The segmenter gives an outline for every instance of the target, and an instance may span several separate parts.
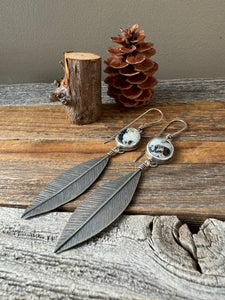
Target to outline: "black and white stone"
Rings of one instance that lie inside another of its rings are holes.
[[[174,151],[174,148],[170,141],[164,138],[156,137],[157,138],[153,138],[147,145],[146,150],[146,156],[151,160],[159,163],[163,163],[171,159],[173,155]]]
[[[139,143],[141,138],[140,134],[138,130],[134,128],[126,128],[128,129],[124,129],[119,132],[115,139],[115,144],[116,146],[121,148],[126,151],[130,151],[131,150],[136,149]]]

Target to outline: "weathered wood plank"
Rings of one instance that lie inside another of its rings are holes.
[[[212,217],[225,220],[225,163],[221,164],[215,163],[180,163],[180,159],[178,155],[171,164],[152,169],[146,170],[143,174],[137,191],[133,200],[127,210],[127,213],[135,214],[140,213],[155,215],[170,214],[177,214],[181,220],[193,226],[198,226],[208,217]],[[68,152],[60,151],[47,153],[39,147],[31,149],[27,146],[26,152],[16,153],[9,153],[1,154],[1,170],[0,179],[1,183],[0,198],[0,205],[23,207],[27,206],[52,179],[63,171],[73,166],[70,161],[74,161],[74,164],[93,158],[92,154],[77,153],[75,149]],[[136,156],[130,152],[126,157],[126,161],[121,155],[112,159],[100,180],[89,189],[88,193],[93,192],[95,188],[105,183],[109,180],[124,175],[133,170],[132,163],[132,159]],[[60,208],[66,211],[73,211],[76,206],[83,200],[87,192],[76,200]],[[98,153],[94,156],[102,155],[102,153]]]
[[[152,99],[152,103],[167,102],[172,102],[183,103],[191,101],[218,101],[216,100],[225,101],[225,78],[209,79],[203,79],[195,78],[193,79],[187,79],[159,80],[158,84],[155,89],[156,93],[156,98]],[[0,85],[0,99],[1,105],[11,106],[26,105],[49,104],[49,93],[54,87],[54,85],[50,83],[29,83],[23,84]],[[107,95],[107,88],[103,81],[102,83],[102,99],[103,103],[111,103],[115,101]]]
[[[146,106],[138,109],[125,109],[116,104],[105,104],[103,107],[103,115],[97,123],[80,126],[70,124],[66,117],[66,114],[62,106],[47,106],[0,107],[0,140],[16,139],[27,140],[46,140],[81,141],[102,141],[108,136],[112,135],[134,119],[140,114],[147,110]],[[186,120],[189,126],[188,130],[184,132],[177,138],[180,140],[190,140],[197,141],[201,140],[208,141],[225,141],[225,102],[219,101],[206,101],[204,102],[174,103],[152,103],[151,107],[156,107],[162,110],[167,121],[177,118]],[[165,123],[161,123],[156,126],[146,128],[144,134],[148,139],[159,131]],[[152,115],[146,114],[137,124],[144,122],[158,118],[158,114]]]
[[[1,141],[1,149],[0,147],[1,160],[5,161],[13,159],[17,159],[22,160],[23,158],[29,160],[37,158],[43,160],[53,160],[57,158],[67,160],[72,159],[72,164],[77,163],[85,159],[87,160],[93,158],[106,154],[114,145],[113,143],[105,145],[103,145],[102,141],[94,141],[96,142],[88,141],[77,142],[69,141],[49,141],[40,139],[31,141],[31,140],[15,140],[5,140]],[[225,153],[224,149],[225,141],[220,142],[204,141],[173,141],[176,151],[173,159],[173,163],[194,163],[225,163]],[[123,155],[116,155],[113,159],[120,162],[121,166],[126,166],[127,162],[131,164],[128,168],[134,166],[133,161],[141,151],[146,144],[144,142],[139,151],[126,153]]]
[[[113,147],[113,142],[103,145],[102,140],[122,127],[136,117],[138,111],[122,109],[115,105],[105,103],[103,116],[100,121],[94,124],[83,126],[76,126],[69,123],[66,119],[63,107],[57,106],[0,107],[0,159],[1,167],[0,180],[1,184],[0,199],[0,205],[23,207],[29,204],[42,189],[59,173],[79,163],[107,153]],[[213,102],[162,103],[152,106],[161,108],[165,113],[165,119],[182,118],[188,121],[189,129],[185,132],[174,142],[176,150],[175,159],[168,165],[161,166],[156,169],[144,172],[141,182],[133,201],[127,211],[128,213],[165,214],[177,214],[181,220],[187,222],[193,226],[201,224],[206,218],[211,216],[225,220],[225,184],[224,180],[225,166],[225,102]],[[133,169],[133,159],[137,156],[137,151],[114,157],[101,180],[92,187],[91,192],[97,186],[111,179],[125,174]],[[158,131],[162,124],[145,130],[145,142]],[[85,197],[81,196],[78,200],[63,207],[62,209],[72,211]],[[142,121],[148,122],[147,115]],[[139,112],[143,112],[146,108],[141,108]]]
[[[55,213],[30,220],[19,219],[22,213],[21,209],[5,208],[0,208],[0,293],[1,299],[141,299],[190,299],[209,300],[213,299],[222,300],[225,296],[225,245],[224,241],[225,233],[225,223],[214,219],[206,220],[197,234],[192,235],[187,226],[179,221],[175,216],[162,217],[142,216],[123,216],[103,233],[78,247],[59,255],[53,253],[57,238],[62,228],[69,218],[70,213]]]
[[[104,84],[102,92],[104,112],[101,119],[97,123],[80,127],[72,125],[67,121],[63,107],[59,105],[49,105],[48,94],[52,88],[52,84],[32,84],[0,86],[0,116],[0,205],[7,205],[11,208],[0,208],[0,299],[8,299],[150,299],[225,299],[225,250],[224,246],[225,222],[213,219],[206,220],[197,234],[192,234],[186,224],[181,224],[177,218],[168,216],[155,217],[151,215],[176,215],[195,230],[208,217],[225,220],[225,79],[220,79],[161,80],[156,88],[157,96],[149,105],[162,109],[166,119],[183,118],[189,123],[189,129],[180,136],[175,143],[176,154],[172,163],[144,172],[137,192],[131,204],[126,212],[130,214],[148,214],[150,215],[123,216],[102,234],[79,247],[58,256],[52,253],[58,236],[69,217],[69,213],[53,213],[26,221],[20,219],[22,210],[12,208],[13,206],[24,207],[41,191],[52,178],[64,170],[78,163],[106,153],[114,143],[103,145],[102,140],[122,127],[147,108],[125,110],[115,104],[108,104],[113,101],[106,94],[106,88]],[[132,161],[138,153],[133,152],[113,158],[102,177],[89,191],[109,180],[125,174],[133,169]],[[63,211],[72,211],[84,198],[84,194],[76,201],[63,206]],[[145,131],[145,142],[161,128],[160,124]],[[143,122],[150,121],[147,115]]]

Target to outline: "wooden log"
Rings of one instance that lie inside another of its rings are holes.
[[[49,97],[51,101],[60,101],[64,105],[70,119],[73,124],[82,125],[92,123],[99,119],[102,111],[101,100],[101,56],[92,53],[76,52],[64,52],[65,66],[61,60],[60,62],[64,69],[65,75],[61,81],[54,81],[57,87],[50,93]]]
[[[174,299],[223,300],[225,293],[225,256],[225,222],[212,219],[206,220],[197,233],[193,235],[186,225],[181,223],[176,216],[168,216],[156,217],[140,215],[136,216],[123,216],[101,234],[76,248],[58,255],[53,252],[59,234],[70,217],[70,213],[54,213],[29,220],[20,219],[23,210],[12,208],[0,208],[0,299],[118,299],[131,300],[156,299],[165,300]]]

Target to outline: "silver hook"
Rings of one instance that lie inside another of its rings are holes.
[[[183,120],[179,119],[175,119],[167,123],[165,127],[157,134],[157,137],[161,135],[172,123],[176,122],[180,122],[184,124],[184,127],[172,134],[168,134],[169,139],[170,138],[174,138],[172,137],[176,136],[186,129],[188,127],[187,123]]]
[[[171,139],[175,136],[179,134],[183,131],[188,127],[187,123],[183,120],[177,119],[175,119],[167,123],[165,127],[157,134],[157,138],[158,137],[173,123],[176,122],[180,122],[184,124],[184,127],[179,130],[176,132],[172,134],[168,134],[166,138],[166,139],[170,138]],[[144,154],[145,152],[145,150],[141,151],[140,154],[132,161],[136,163]]]
[[[151,108],[149,109],[145,112],[135,119],[130,123],[124,127],[119,131],[121,131],[128,128],[129,126],[133,124],[142,117],[149,112],[154,110],[159,112],[161,116],[160,115],[160,119],[152,122],[146,123],[143,124],[138,127],[138,129],[140,132],[145,128],[150,125],[155,124],[161,121],[163,117],[163,115],[162,111],[156,108]],[[118,133],[118,132],[116,133],[112,136],[108,138],[104,141],[104,144],[108,143],[110,141],[115,138]]]

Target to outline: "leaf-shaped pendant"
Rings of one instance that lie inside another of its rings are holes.
[[[107,155],[83,163],[76,166],[62,173],[55,178],[50,183],[37,197],[29,206],[25,211],[22,217],[25,218],[29,218],[52,210],[76,198],[89,188],[96,180],[100,175],[104,169],[107,164],[110,157],[111,156]]]
[[[145,127],[152,124],[157,123],[162,119],[163,115],[159,109],[154,108],[150,108],[116,134],[106,140],[105,142],[111,141],[115,136],[115,147],[105,156],[88,161],[72,168],[57,176],[37,197],[25,211],[22,217],[24,218],[28,218],[48,212],[70,201],[75,199],[84,192],[95,182],[106,166],[110,157],[115,154],[135,150],[138,146],[140,142],[141,136],[140,134]],[[143,124],[137,129],[128,127],[135,122],[148,112],[152,111],[154,110],[160,112],[160,119],[152,122]]]
[[[138,170],[122,177],[116,179],[98,188],[91,194],[80,204],[72,215],[65,227],[60,238],[59,239],[56,247],[55,252],[59,253],[69,249],[87,240],[103,230],[119,217],[129,204],[134,194],[141,175],[141,171],[139,168]]]
[[[171,142],[172,138],[180,133],[187,128],[187,124],[185,121],[176,119],[167,123],[167,124],[161,131],[159,135],[174,122],[180,122],[184,124],[184,127],[172,134],[167,134],[166,138],[156,137],[149,141],[145,151],[147,159],[139,165],[138,170],[109,182],[106,184],[100,187],[86,198],[72,215],[65,227],[59,240],[56,247],[55,252],[59,253],[69,249],[87,240],[100,232],[113,222],[126,208],[132,199],[140,179],[142,170],[148,167],[155,167],[161,164],[167,163],[173,156],[174,152],[174,148]],[[121,131],[121,140],[124,140],[125,136],[124,135],[128,132]]]

